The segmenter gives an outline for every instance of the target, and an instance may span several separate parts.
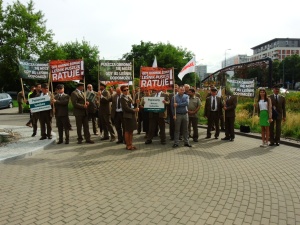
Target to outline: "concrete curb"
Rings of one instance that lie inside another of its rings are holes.
[[[290,139],[286,139],[282,138],[281,137],[280,144],[283,144],[289,146],[296,147],[300,148],[300,141]],[[237,135],[253,138],[261,140],[261,137],[259,133],[246,133],[240,132],[240,131],[236,129],[235,131],[235,135]],[[201,128],[205,129],[208,127],[203,125],[198,125],[198,128]],[[222,131],[221,132],[222,134]]]
[[[45,150],[48,146],[56,142],[56,135],[53,131],[52,134],[52,139],[40,140],[39,141],[39,136],[33,137],[31,137],[32,132],[32,128],[31,128],[24,126],[14,126],[0,125],[1,130],[2,129],[8,129],[15,133],[17,133],[21,136],[19,140],[17,142],[13,142],[1,147],[0,150],[0,163],[5,163],[16,159],[20,159],[28,157],[38,153],[41,151]],[[39,134],[39,130],[38,128],[38,132]]]

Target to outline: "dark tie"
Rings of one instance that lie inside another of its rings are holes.
[[[117,103],[117,108],[120,109],[120,96],[118,96]]]
[[[278,103],[278,99],[277,95],[275,95],[275,100],[277,106]]]
[[[215,104],[215,97],[213,97],[212,108],[212,110],[215,110],[216,105]]]

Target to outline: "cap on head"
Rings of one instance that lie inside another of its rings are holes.
[[[106,85],[104,83],[100,82],[100,86],[106,87]]]
[[[273,84],[273,89],[280,89],[280,85],[276,84],[274,86]]]
[[[210,89],[210,90],[215,92],[216,90],[217,92],[217,88],[214,86],[213,85]]]
[[[59,84],[55,87],[58,89],[63,89],[64,87],[64,85],[63,84]]]
[[[49,87],[47,83],[43,83],[42,85],[41,83],[41,88],[48,89]]]
[[[77,87],[82,86],[84,86],[84,83],[80,82],[78,82],[77,85]]]

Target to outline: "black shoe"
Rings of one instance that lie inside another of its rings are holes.
[[[55,144],[62,144],[63,142],[64,141],[59,141]]]
[[[67,140],[66,139],[65,144],[69,144],[69,140]]]
[[[231,138],[230,141],[233,142],[234,140],[234,138]]]
[[[185,144],[183,145],[187,147],[191,147],[193,146],[187,143]]]
[[[48,139],[52,139],[52,136],[49,136]]]
[[[274,143],[270,143],[269,146],[274,146]]]
[[[82,140],[78,140],[77,144],[82,144]]]
[[[116,144],[120,144],[124,142],[121,140],[118,140],[116,143]]]
[[[160,143],[163,145],[165,145],[167,143],[164,141]]]
[[[94,141],[90,140],[86,140],[86,143],[92,144],[96,143]]]
[[[276,146],[279,146],[281,144],[277,143],[276,142]]]
[[[198,142],[198,139],[193,139],[194,142]]]
[[[104,137],[99,140],[109,140],[109,137]]]
[[[215,137],[215,139],[218,139],[218,137]]]
[[[112,137],[110,141],[111,142],[113,142],[117,139],[114,137]]]
[[[148,140],[144,143],[147,144],[151,144],[152,142],[152,140]]]
[[[171,147],[176,148],[179,146],[177,144],[172,144],[174,145]]]
[[[36,136],[36,133],[34,133],[30,136],[32,137]]]
[[[230,138],[228,137],[224,137],[226,138],[221,138],[221,140],[230,140]]]
[[[183,137],[179,137],[179,140],[183,140]]]
[[[46,137],[42,137],[38,140],[43,140],[48,139]]]
[[[206,136],[205,139],[210,139],[211,137],[210,136]]]
[[[169,140],[173,140],[175,139],[171,137]]]

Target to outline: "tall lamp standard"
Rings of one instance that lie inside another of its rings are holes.
[[[196,71],[195,73],[195,87],[194,85],[195,89],[197,89],[196,84]],[[200,77],[200,71],[199,74],[199,81],[201,82]],[[201,61],[205,59],[200,59]],[[200,63],[199,65],[199,70],[200,68]],[[201,87],[201,83],[200,84]]]
[[[285,77],[284,70],[284,59],[282,59],[283,71],[283,87],[284,89],[285,80],[284,82]]]
[[[230,49],[226,49],[225,52],[225,56],[224,65],[224,69],[226,66],[226,53],[228,50],[232,50]]]

